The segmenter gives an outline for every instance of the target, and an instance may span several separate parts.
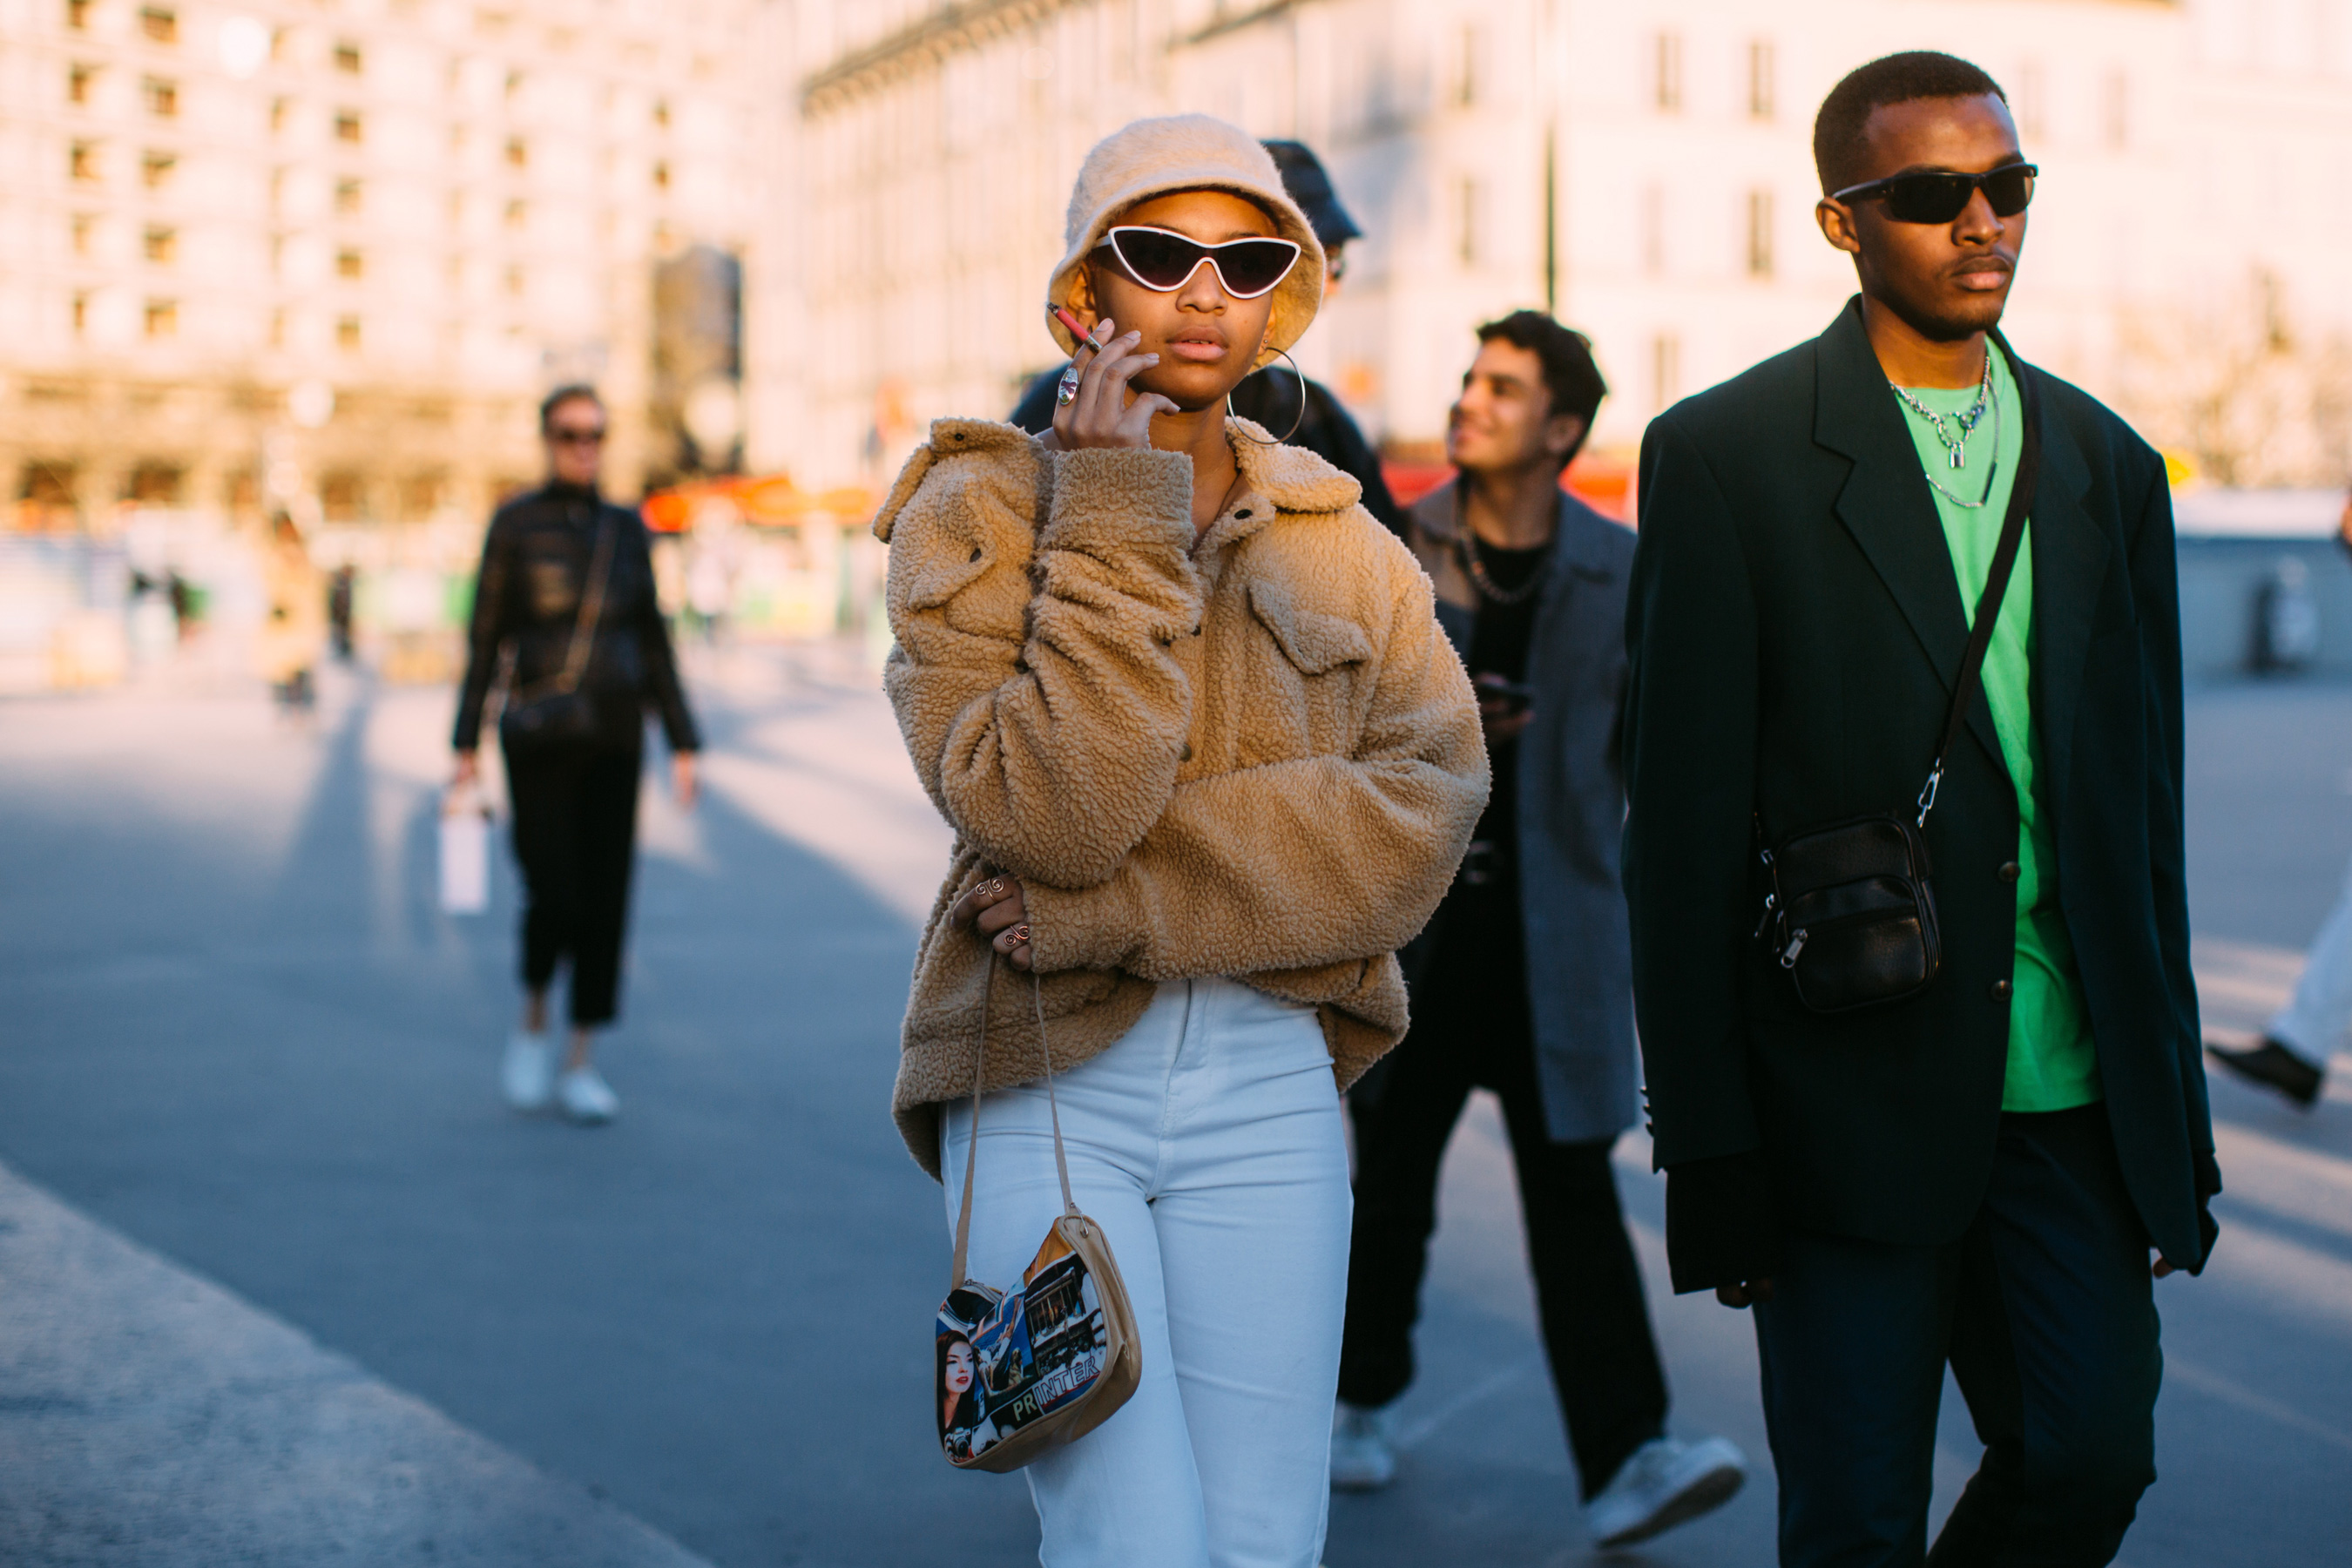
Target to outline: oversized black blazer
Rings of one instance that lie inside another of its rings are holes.
[[[1876,1241],[1936,1245],[1961,1235],[1980,1205],[1995,1149],[2008,1037],[2020,818],[1988,707],[1979,693],[1926,829],[1944,940],[1943,973],[1925,994],[1896,1005],[1834,1017],[1808,1013],[1756,936],[1763,892],[1756,837],[1910,805],[1927,774],[1968,631],[1958,579],[1915,446],[1865,336],[1857,298],[1820,337],[1671,408],[1647,428],[1640,465],[1640,531],[1628,615],[1626,877],[1638,1020],[1659,1165],[1762,1151],[1784,1223]],[[2036,372],[2043,457],[2029,532],[2033,574],[2032,698],[2057,852],[2057,889],[2088,1005],[2109,1119],[2126,1184],[2154,1243],[2176,1264],[2202,1266],[2197,1179],[2212,1160],[2184,886],[2180,658],[2173,526],[2162,460],[2114,415],[2079,389]]]

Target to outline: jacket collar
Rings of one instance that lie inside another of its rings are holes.
[[[1908,431],[1868,339],[1857,294],[1816,342],[1815,444],[1852,459],[1853,468],[1834,504],[1835,512],[1895,598],[1947,693],[1955,682],[1968,637],[1968,620],[1948,542]],[[1986,705],[1981,698],[1968,715],[1968,725],[1996,765],[2006,765]]]
[[[1234,454],[1242,482],[1234,501],[1200,538],[1195,547],[1195,557],[1205,558],[1234,545],[1270,523],[1277,513],[1317,514],[1343,512],[1358,503],[1362,490],[1360,482],[1315,453],[1303,448],[1274,444],[1268,431],[1253,422],[1230,415],[1226,420],[1227,439]]]
[[[1558,496],[1550,573],[1553,576],[1579,571],[1605,575],[1610,571],[1603,530],[1614,526],[1563,489]],[[1458,476],[1428,493],[1411,509],[1414,521],[1429,538],[1450,553],[1464,525],[1461,516],[1464,486]]]

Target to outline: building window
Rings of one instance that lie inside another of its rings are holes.
[[[510,230],[520,230],[526,226],[528,219],[528,207],[525,202],[519,199],[508,201],[504,214],[505,226]]]
[[[88,30],[91,0],[66,0],[65,9],[66,26],[73,30]]]
[[[1652,398],[1654,409],[1663,411],[1678,397],[1680,379],[1680,345],[1678,336],[1670,331],[1654,335],[1651,345]]]
[[[149,189],[159,189],[167,184],[175,171],[177,160],[173,153],[151,150],[142,156],[142,181]]]
[[[95,221],[92,216],[84,214],[72,216],[70,228],[72,250],[76,256],[87,258],[92,252]]]
[[[1482,31],[1474,24],[1461,28],[1459,39],[1458,72],[1454,85],[1454,100],[1459,107],[1470,108],[1477,102],[1482,86]]]
[[[2043,71],[2038,62],[2028,61],[2021,67],[2016,76],[2012,104],[2021,133],[2028,139],[2040,139],[2046,130],[2046,91]]]
[[[268,344],[273,349],[283,349],[286,337],[286,311],[281,309],[273,309],[269,315],[268,330]]]
[[[363,68],[361,47],[355,41],[342,40],[334,45],[333,62],[336,68],[348,74],[359,75]]]
[[[360,319],[355,316],[345,316],[338,319],[335,328],[335,338],[338,348],[349,352],[355,352],[361,347],[362,336],[362,326]]]
[[[95,182],[100,177],[97,145],[93,143],[78,142],[69,146],[69,169],[71,177],[78,181]]]
[[[668,190],[670,184],[670,172],[668,164],[665,162],[657,162],[653,165],[652,179],[655,187],[663,190]]]
[[[2105,83],[2103,117],[2106,144],[2112,149],[2120,150],[2128,145],[2130,131],[2129,78],[2121,70],[2110,72]]]
[[[89,295],[78,292],[72,296],[70,310],[72,330],[77,336],[81,335],[87,329],[89,311]]]
[[[176,506],[181,500],[184,474],[180,468],[173,465],[150,460],[138,463],[129,474],[122,498],[136,503],[163,506]]]
[[[526,142],[520,137],[509,137],[506,143],[505,153],[506,161],[509,166],[519,169],[526,167],[528,163],[528,151]]]
[[[177,115],[178,104],[176,86],[173,81],[149,77],[142,81],[142,99],[149,113],[155,118],[173,118]]]
[[[670,125],[670,109],[666,100],[656,100],[653,106],[652,114],[654,123],[658,127],[666,129]]]
[[[335,210],[341,215],[352,216],[360,213],[363,207],[362,182],[354,178],[342,178],[336,182],[334,193]]]
[[[69,67],[68,83],[68,101],[77,105],[87,105],[92,97],[92,84],[98,73],[97,66],[77,63]]]
[[[328,520],[339,522],[357,521],[362,515],[362,486],[360,476],[347,470],[337,470],[322,475],[320,486],[320,499],[322,511]]]
[[[171,227],[152,226],[145,230],[143,239],[143,252],[147,261],[169,265],[176,257],[176,231]]]
[[[149,5],[140,13],[141,29],[146,37],[158,43],[175,44],[178,40],[178,25],[176,13],[171,9]]]
[[[1753,278],[1769,278],[1773,271],[1773,194],[1766,188],[1749,191],[1747,197],[1747,271]]]
[[[144,329],[146,336],[152,339],[169,338],[176,333],[177,324],[176,302],[166,300],[151,300],[146,302],[144,312]]]
[[[290,101],[284,98],[276,98],[271,102],[268,120],[269,130],[274,134],[283,132],[290,115]]]
[[[1475,267],[1480,257],[1479,231],[1482,218],[1479,185],[1475,178],[1465,176],[1457,181],[1454,194],[1456,253],[1460,263],[1465,268]]]
[[[334,122],[334,134],[337,140],[349,143],[357,144],[362,141],[362,130],[361,117],[355,110],[341,110],[336,112]]]
[[[1662,276],[1666,269],[1665,248],[1665,192],[1663,185],[1654,183],[1643,189],[1640,206],[1640,237],[1642,269],[1652,277]]]
[[[505,270],[504,282],[507,292],[511,295],[520,296],[525,291],[525,271],[520,266],[509,266]]]
[[[1654,37],[1653,84],[1654,106],[1661,112],[1678,112],[1683,103],[1683,79],[1682,41],[1678,33],[1662,30]]]
[[[361,252],[352,248],[344,248],[338,252],[336,263],[337,276],[342,279],[355,280],[362,278],[364,270],[363,259]]]
[[[1749,42],[1748,53],[1748,111],[1750,118],[1760,121],[1770,121],[1776,114],[1775,86],[1775,49],[1770,40],[1756,39]]]

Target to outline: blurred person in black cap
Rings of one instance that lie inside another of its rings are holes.
[[[1231,394],[1231,412],[1260,425],[1288,445],[1313,451],[1360,482],[1363,506],[1384,526],[1402,538],[1407,532],[1407,519],[1389,490],[1377,455],[1339,398],[1327,386],[1304,376],[1291,364],[1279,363],[1250,374]],[[1340,287],[1346,271],[1344,247],[1363,234],[1341,204],[1325,170],[1309,149],[1295,140],[1270,140],[1263,143],[1282,175],[1285,190],[1306,215],[1327,258],[1324,300],[1328,303]],[[1040,437],[1052,427],[1056,385],[1063,367],[1058,364],[1034,378],[1011,416],[1010,423]]]

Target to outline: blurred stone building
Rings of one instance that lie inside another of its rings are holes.
[[[1798,0],[1770,7],[1717,0],[840,0],[800,6],[791,47],[799,81],[795,205],[807,237],[751,285],[804,323],[792,417],[753,429],[754,445],[816,479],[885,477],[934,415],[1002,413],[1024,377],[1055,360],[1040,299],[1076,164],[1092,141],[1136,115],[1198,109],[1316,146],[1364,228],[1343,288],[1298,352],[1394,452],[1425,457],[1434,446],[1476,321],[1523,304],[1547,305],[1592,335],[1612,389],[1595,441],[1624,452],[1662,406],[1819,331],[1853,289],[1851,265],[1819,238],[1809,131],[1821,97],[1853,65],[1900,47],[1942,47],[1978,60],[2005,84],[2042,180],[2011,329],[2024,353],[2119,404],[2158,441],[2240,482],[2339,483],[2352,462],[2352,296],[2344,286],[2352,216],[2352,0]]]
[[[678,467],[680,407],[656,407],[656,267],[695,247],[740,254],[761,197],[758,81],[773,0],[0,0],[0,470],[16,526],[110,533],[140,511],[227,521],[283,505],[306,524],[445,521],[476,527],[498,494],[538,477],[533,405],[551,384],[591,379],[605,389],[614,414],[613,489],[633,495],[646,469]]]

